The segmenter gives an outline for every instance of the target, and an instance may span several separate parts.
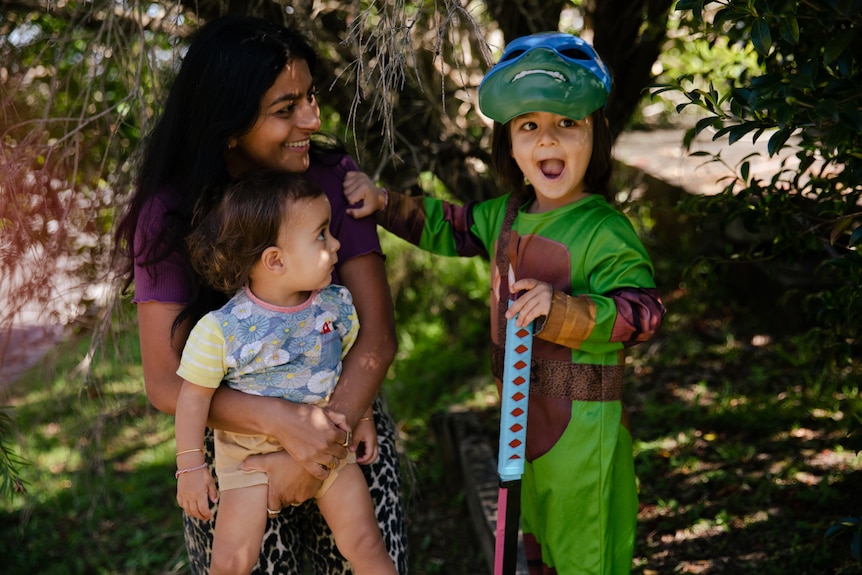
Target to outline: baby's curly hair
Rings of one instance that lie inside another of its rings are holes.
[[[186,240],[191,265],[207,284],[228,295],[233,295],[246,284],[253,267],[267,248],[277,243],[282,222],[294,203],[303,199],[312,199],[323,195],[323,191],[302,174],[267,170],[253,170],[245,173],[227,185],[221,198],[207,214],[195,214],[191,231]]]

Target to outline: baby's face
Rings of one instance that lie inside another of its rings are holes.
[[[300,200],[290,205],[289,215],[282,224],[278,245],[282,252],[287,271],[283,280],[296,291],[310,291],[330,285],[333,272],[338,259],[337,252],[341,244],[330,232],[331,207],[328,199],[324,194],[314,198]]]

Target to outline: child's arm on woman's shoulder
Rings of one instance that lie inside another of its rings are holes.
[[[353,171],[346,174],[343,183],[344,194],[351,207],[345,211],[354,218],[359,218],[371,215],[385,208],[388,202],[388,192],[383,188],[378,188],[366,173],[358,171]]]
[[[488,248],[474,231],[473,207],[477,204],[458,205],[427,196],[393,193],[377,186],[363,172],[348,172],[344,180],[344,194],[351,207],[346,212],[355,218],[376,214],[377,223],[399,237],[425,250],[439,255],[468,257],[479,255],[488,256]]]

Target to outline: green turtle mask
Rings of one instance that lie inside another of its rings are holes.
[[[541,111],[553,113],[579,120],[605,105],[611,88],[611,79],[607,68],[593,48],[585,41],[570,34],[551,32],[531,35],[516,39],[507,46],[500,60],[484,77],[479,87],[479,107],[485,115],[502,124],[522,114]]]

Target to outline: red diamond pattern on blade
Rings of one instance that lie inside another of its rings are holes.
[[[525,336],[529,335],[529,331],[528,330],[524,328],[520,328],[516,333],[517,337],[522,338],[527,337]]]
[[[514,367],[519,370],[523,369],[527,364],[522,360],[520,360],[514,364]]]
[[[508,445],[512,448],[516,448],[521,445],[521,441],[517,439],[513,439]]]
[[[520,375],[513,380],[513,383],[516,385],[521,385],[526,382],[526,379]]]
[[[520,456],[518,454],[514,454],[508,458],[510,459],[508,460],[513,460],[520,459]]]
[[[522,344],[515,348],[515,350],[518,354],[522,354],[529,350],[528,349],[525,345]]]
[[[514,408],[516,409],[512,410],[511,415],[515,417],[519,417],[524,414],[524,411],[520,408]]]
[[[522,425],[518,423],[516,423],[509,428],[513,433],[517,433],[523,429]]]
[[[519,391],[513,395],[512,394],[512,399],[514,399],[516,401],[520,401],[524,399],[525,397],[525,395]]]

